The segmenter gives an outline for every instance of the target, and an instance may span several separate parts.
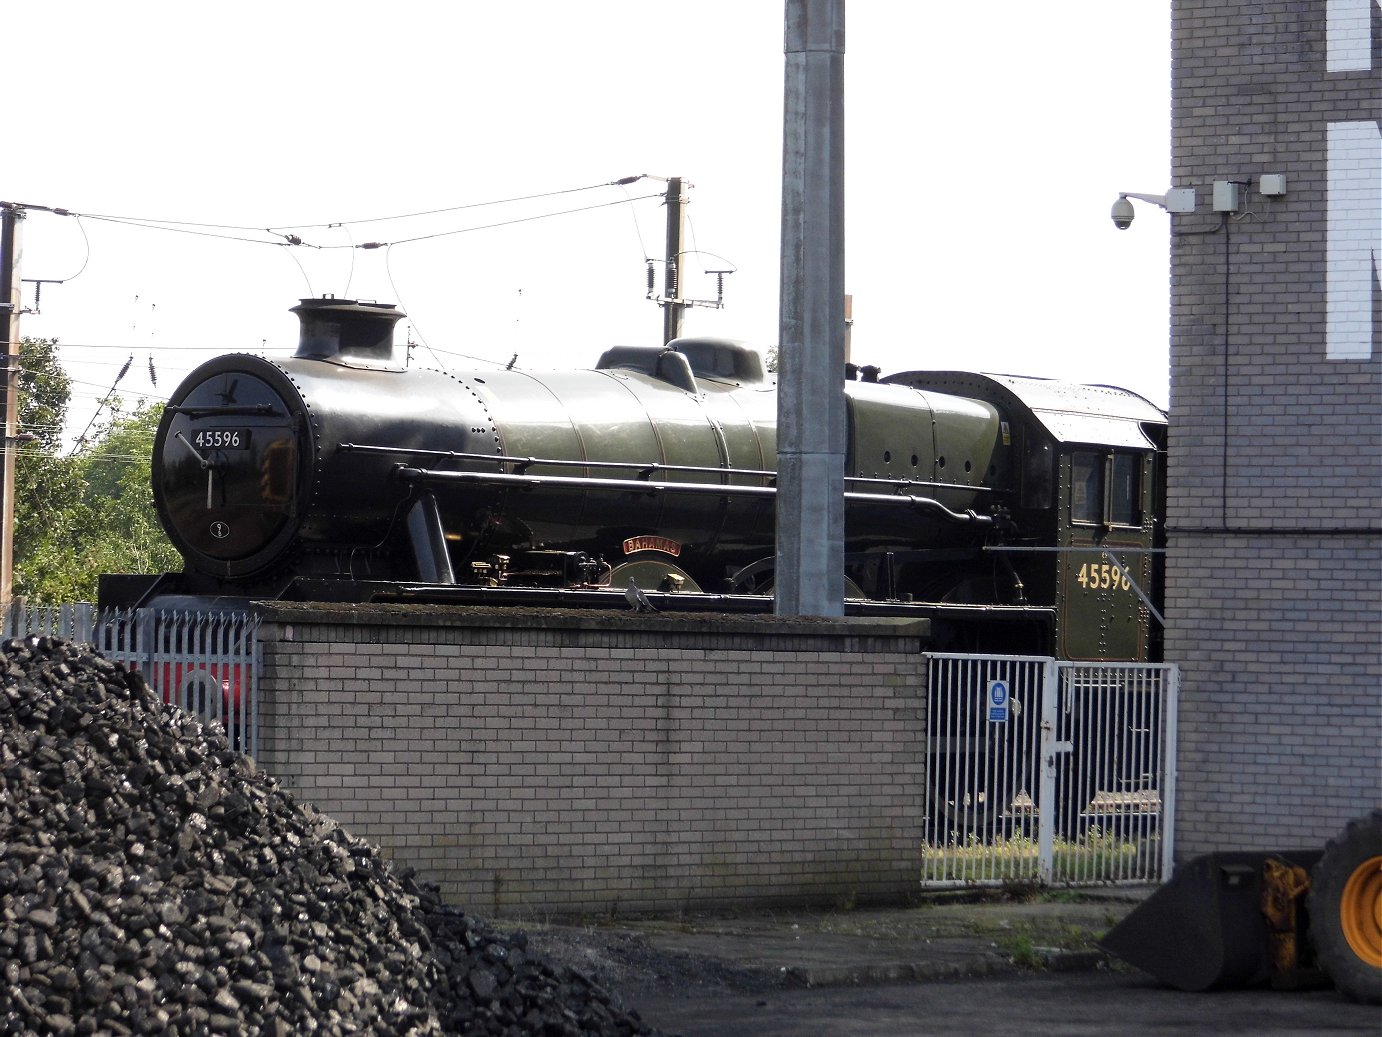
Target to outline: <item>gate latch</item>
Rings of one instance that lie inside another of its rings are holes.
[[[1056,754],[1071,753],[1073,749],[1073,741],[1052,741],[1053,731],[1053,725],[1048,721],[1043,721],[1041,726],[1043,745],[1049,747],[1051,754],[1047,762],[1053,763]]]

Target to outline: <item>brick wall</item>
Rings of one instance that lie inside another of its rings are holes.
[[[262,764],[303,798],[442,886],[448,900],[488,914],[666,912],[717,905],[898,900],[916,891],[922,824],[924,661],[916,625],[752,618],[715,622],[666,617],[488,613],[479,610],[281,605],[268,608],[261,631]]]
[[[1197,189],[1197,212],[1172,219],[1172,345],[1167,658],[1184,666],[1177,845],[1182,858],[1201,852],[1316,844],[1382,797],[1382,323],[1374,262],[1382,262],[1382,135],[1378,134],[1381,15],[1375,2],[1176,0],[1173,7],[1173,185]],[[1226,219],[1210,211],[1215,180],[1244,182],[1243,210]],[[1287,194],[1271,198],[1259,191],[1263,174],[1285,174]]]

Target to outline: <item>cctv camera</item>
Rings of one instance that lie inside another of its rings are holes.
[[[1133,205],[1126,196],[1120,196],[1113,205],[1111,211],[1111,217],[1117,229],[1127,229],[1132,223],[1135,213]]]

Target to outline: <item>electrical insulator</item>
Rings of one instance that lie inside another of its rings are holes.
[[[646,264],[646,298],[650,298],[653,296],[655,287],[655,273],[653,260],[649,259]]]
[[[668,299],[674,300],[679,298],[678,270],[676,260],[668,261],[667,267],[665,293]]]

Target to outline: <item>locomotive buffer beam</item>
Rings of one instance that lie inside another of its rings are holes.
[[[446,472],[399,465],[394,474],[403,481],[419,485],[456,483],[529,489],[560,487],[579,490],[648,495],[664,493],[767,499],[776,498],[776,487],[735,485],[720,483],[664,482],[623,479],[557,476],[546,476],[477,472]],[[931,498],[900,494],[879,494],[848,491],[843,494],[846,503],[911,507],[934,512],[952,522],[987,527],[996,525],[996,516],[978,514],[972,510],[958,512]],[[727,469],[725,474],[737,474]]]

